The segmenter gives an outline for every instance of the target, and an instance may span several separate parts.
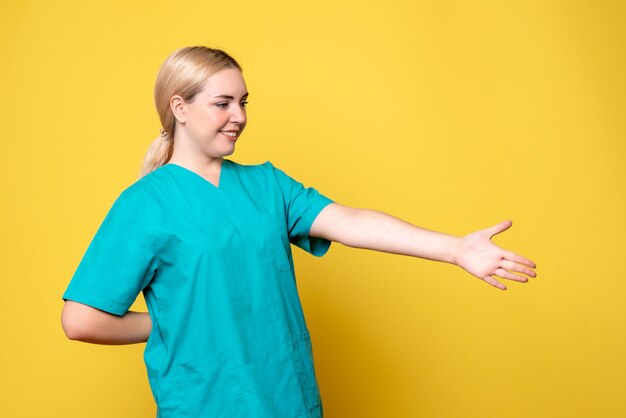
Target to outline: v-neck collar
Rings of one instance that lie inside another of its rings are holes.
[[[196,178],[210,187],[217,190],[221,190],[224,186],[224,175],[227,170],[224,169],[229,165],[229,160],[223,158],[220,170],[219,184],[217,185],[214,184],[201,175],[192,170],[175,163],[167,163],[162,166],[171,166],[188,173],[192,176]]]

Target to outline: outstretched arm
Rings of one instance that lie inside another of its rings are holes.
[[[508,229],[512,225],[511,221],[505,221],[492,227],[472,233],[464,237],[458,237],[421,228],[382,212],[373,210],[354,208],[332,203],[322,210],[315,219],[310,231],[310,235],[338,242],[347,246],[418,257],[457,265],[473,275],[497,288],[505,290],[506,286],[494,277],[522,282],[528,282],[528,277],[536,277],[534,262],[512,252],[502,249],[491,242],[491,237]]]

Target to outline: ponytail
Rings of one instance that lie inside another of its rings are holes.
[[[173,142],[171,138],[165,139],[163,135],[159,135],[150,145],[145,155],[139,177],[140,178],[155,170],[168,162],[172,155],[173,147]]]

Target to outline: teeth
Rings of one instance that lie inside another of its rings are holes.
[[[230,137],[236,137],[237,135],[237,133],[235,132],[221,131],[219,131],[223,134]]]

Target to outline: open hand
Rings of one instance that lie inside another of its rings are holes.
[[[511,227],[512,222],[508,220],[495,226],[472,233],[462,238],[459,242],[454,259],[456,264],[471,274],[499,289],[506,290],[506,286],[495,278],[511,280],[519,282],[527,282],[529,277],[536,277],[535,270],[536,266],[534,262],[519,255],[501,248],[491,242],[491,238]]]

